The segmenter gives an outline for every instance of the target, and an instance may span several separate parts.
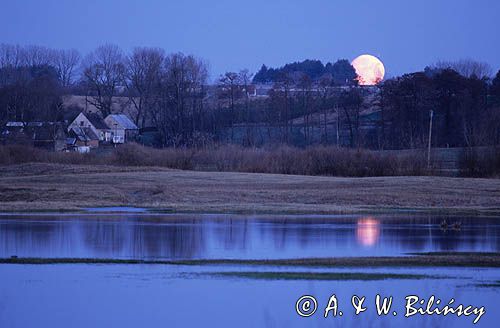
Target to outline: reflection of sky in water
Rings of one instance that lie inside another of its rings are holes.
[[[500,318],[500,312],[495,310],[499,299],[498,289],[475,287],[475,282],[487,279],[498,279],[499,269],[463,269],[457,268],[425,269],[411,269],[391,268],[365,269],[364,272],[383,272],[439,275],[449,277],[443,279],[364,281],[291,281],[231,279],[215,278],[199,274],[205,271],[243,270],[242,267],[206,266],[88,265],[1,265],[0,270],[0,321],[3,327],[75,327],[243,327],[403,327],[471,327],[472,317],[420,317],[404,318],[404,296],[416,294],[425,298],[435,295],[447,303],[452,296],[458,302],[486,307],[486,312],[477,327],[494,327]],[[319,311],[311,318],[299,318],[294,310],[295,302],[299,297],[306,294],[313,295],[318,299]],[[376,293],[394,297],[394,309],[400,314],[396,317],[378,317],[373,307]],[[343,317],[324,319],[321,312],[332,293],[337,295],[340,309],[345,313]],[[355,317],[349,301],[352,295],[366,296],[367,312]],[[246,267],[247,270],[292,270],[289,268],[274,268]],[[327,269],[301,268],[310,271],[326,271]],[[331,271],[348,271],[344,269]]]
[[[425,298],[435,295],[447,303],[451,297],[463,303],[486,307],[487,312],[477,327],[490,327],[500,320],[500,312],[495,310],[500,296],[497,288],[477,287],[481,283],[491,283],[498,280],[500,269],[457,268],[311,268],[256,266],[66,265],[0,265],[0,327],[165,327],[368,327],[471,327],[473,318],[439,317],[403,317],[405,296],[415,294]],[[276,258],[340,256],[398,255],[406,252],[455,250],[500,251],[500,226],[495,218],[447,218],[448,222],[461,221],[461,231],[440,230],[441,217],[338,216],[333,218],[317,217],[254,217],[185,215],[181,216],[126,216],[119,217],[106,216],[92,217],[4,217],[0,219],[0,256],[80,257],[163,258]],[[213,277],[207,273],[220,271],[355,272],[430,275],[434,278],[416,280],[346,281],[287,281]],[[295,301],[304,294],[314,295],[319,303],[318,311],[313,318],[300,318],[295,312]],[[374,301],[376,293],[394,297],[394,308],[399,316],[378,317],[374,309]],[[336,294],[344,317],[324,319],[321,312],[332,294]],[[367,297],[368,312],[355,317],[349,300],[353,294]]]
[[[407,216],[403,215],[389,217],[379,216],[356,217],[352,216],[320,217],[295,217],[283,216],[246,218],[241,216],[217,215],[189,215],[143,216],[127,215],[120,217],[113,216],[7,217],[0,218],[0,257],[16,256],[53,257],[147,258],[280,258],[350,256],[398,255],[410,252],[445,251],[500,251],[500,225],[497,218],[471,218],[463,217],[447,218],[448,222],[461,222],[461,231],[442,230],[440,224],[442,217]]]

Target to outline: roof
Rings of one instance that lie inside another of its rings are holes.
[[[24,125],[24,123],[23,122],[13,121],[9,121],[11,122],[7,122],[5,126],[8,127],[23,127]]]
[[[69,145],[74,145],[76,142],[76,138],[72,137],[74,138],[66,138],[66,144]]]
[[[99,140],[99,137],[95,134],[91,128],[85,127],[72,127],[69,132],[70,137],[75,138],[80,141],[84,141]]]
[[[44,127],[42,126],[46,125],[50,123],[38,122],[29,122],[25,125],[28,127]]]
[[[48,141],[61,140],[66,137],[64,130],[62,127],[62,123],[54,122],[25,122],[23,127],[18,124],[8,124],[14,122],[9,122],[0,132],[0,136],[3,138],[13,138],[17,139],[25,137],[26,138],[33,141]]]
[[[94,113],[87,113],[89,114],[84,114],[87,118],[92,124],[96,129],[103,130],[108,130],[109,128],[108,126],[102,118],[98,115]]]
[[[124,114],[111,114],[106,118],[111,118],[117,123],[119,127],[128,130],[137,130],[138,128],[130,119],[129,117]]]
[[[67,108],[63,113],[63,119],[65,122],[70,123],[74,121],[82,111],[81,109],[73,108]]]

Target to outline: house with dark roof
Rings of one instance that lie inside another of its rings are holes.
[[[132,121],[129,117],[124,114],[110,114],[105,118],[105,122],[109,128],[113,136],[113,143],[124,143],[126,142],[135,141],[139,133],[139,129]]]
[[[69,150],[78,150],[78,148],[84,147],[95,148],[99,147],[99,136],[94,132],[92,128],[88,127],[83,127],[73,126],[69,131],[69,138],[67,138],[66,143]]]
[[[110,129],[104,120],[98,115],[94,113],[84,114],[82,111],[68,126],[68,131],[73,130],[71,129],[79,128],[78,133],[82,133],[84,128],[90,129],[94,133],[92,134],[97,136],[99,141],[106,142],[112,142],[112,133]]]

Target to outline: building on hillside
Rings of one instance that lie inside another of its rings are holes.
[[[67,135],[62,123],[54,122],[7,122],[0,134],[0,139],[3,144],[20,144],[53,151],[61,151],[65,149],[66,145],[66,139]]]
[[[26,123],[14,121],[10,121],[5,124],[2,128],[0,135],[0,140],[1,144],[6,145],[13,145],[11,144],[21,145],[32,146],[32,143],[27,134],[25,134],[25,127]]]
[[[66,132],[61,123],[43,122],[28,123],[28,125],[26,128],[26,132],[31,139],[34,147],[38,148],[42,148],[48,150],[57,151],[61,151],[65,149]]]
[[[99,140],[100,142],[99,136],[95,133],[93,129],[89,127],[81,127],[75,126],[77,127],[72,127],[69,131],[69,138],[67,138],[66,142],[68,150],[73,151],[78,151],[83,152],[79,150],[82,147],[95,148],[99,148]]]
[[[109,128],[113,137],[113,143],[123,143],[133,141],[135,141],[139,133],[138,127],[131,121],[129,117],[124,114],[110,114],[104,120],[106,124]]]
[[[84,114],[82,111],[68,126],[68,131],[74,128],[87,128],[91,129],[93,133],[97,136],[99,141],[106,142],[112,142],[112,132],[104,120],[98,115],[94,113]]]
[[[94,113],[90,113],[84,114],[82,111],[68,126],[68,131],[79,127],[82,130],[75,130],[76,133],[80,135],[84,139],[89,139],[88,142],[93,141],[89,136],[85,129],[89,129],[96,135],[97,135],[100,142],[117,144],[135,140],[139,132],[138,128],[130,119],[126,114],[109,114],[104,120],[100,118],[100,116]],[[87,138],[83,136],[87,134]],[[93,145],[92,148],[96,148]]]

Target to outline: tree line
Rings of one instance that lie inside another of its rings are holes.
[[[254,76],[247,68],[237,72],[225,72],[210,84],[208,63],[200,57],[178,53],[168,53],[159,48],[136,48],[127,53],[115,45],[106,44],[81,57],[77,50],[57,50],[36,46],[4,45],[0,46],[0,124],[9,121],[62,121],[66,111],[62,96],[74,94],[84,95],[87,103],[93,105],[103,117],[116,110],[113,105],[118,98],[125,99],[135,122],[141,128],[152,126],[156,132],[155,146],[201,146],[213,143],[238,143],[249,147],[275,143],[303,146],[318,144],[334,144],[346,147],[384,149],[421,148],[428,143],[430,115],[433,111],[432,145],[446,147],[500,144],[500,72],[492,79],[488,65],[470,60],[437,63],[420,72],[408,74],[388,80],[375,87],[357,87],[355,70],[346,59],[324,65],[320,61],[312,60],[288,64],[278,69],[268,68],[264,65]],[[257,83],[266,83],[263,94],[257,94]]]
[[[297,62],[286,64],[279,68],[269,68],[264,64],[256,74],[253,79],[253,83],[274,83],[280,81],[285,76],[294,77],[299,80],[302,75],[307,75],[312,81],[318,81],[326,76],[330,77],[331,86],[353,85],[357,84],[357,76],[355,70],[347,59],[340,59],[333,63],[329,62],[325,65],[320,60],[310,60],[308,59],[301,62]]]
[[[147,120],[158,129],[160,145],[185,144],[198,130],[202,130],[203,104],[205,98],[208,75],[207,65],[202,59],[180,53],[166,54],[162,48],[136,48],[127,54],[117,46],[108,44],[99,47],[82,58],[76,50],[56,50],[35,46],[0,45],[0,120],[30,121],[35,120],[58,121],[64,116],[62,95],[76,93],[83,93],[87,102],[95,107],[103,118],[112,112],[114,100],[118,97],[126,97],[134,110],[133,120],[140,126],[145,126]]]
[[[493,79],[491,85],[485,76],[481,77],[475,75],[465,76],[460,74],[450,66],[443,69],[434,69],[428,68],[424,71],[405,75],[385,82],[381,88],[381,106],[383,120],[381,124],[381,131],[384,147],[391,148],[416,148],[424,146],[428,143],[430,116],[432,110],[434,127],[432,145],[440,147],[456,147],[490,145],[500,143],[500,94],[497,89],[500,84],[500,73]]]

